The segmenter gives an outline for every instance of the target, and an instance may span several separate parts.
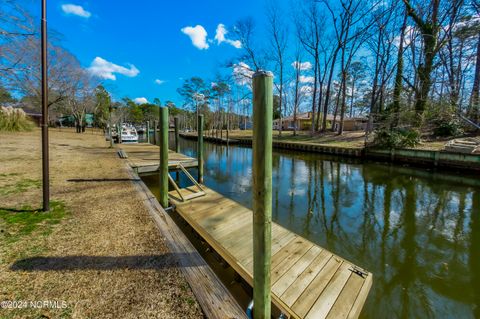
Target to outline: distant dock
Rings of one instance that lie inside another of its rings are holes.
[[[119,145],[118,148],[125,154],[129,164],[137,174],[154,172],[158,171],[159,165],[159,146],[145,143],[139,143],[131,144],[125,143]],[[169,151],[169,169],[176,169],[179,163],[186,168],[193,168],[198,166],[198,160],[173,151]]]

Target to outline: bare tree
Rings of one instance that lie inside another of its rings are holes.
[[[260,51],[258,47],[256,47],[254,40],[255,27],[255,23],[252,17],[247,17],[236,22],[234,29],[234,33],[238,41],[240,41],[242,49],[244,53],[240,58],[240,61],[243,61],[248,64],[253,66],[255,71],[261,70],[264,64],[260,55]]]
[[[432,73],[436,56],[445,43],[446,36],[456,21],[448,21],[451,23],[446,24],[449,18],[457,12],[463,1],[461,0],[431,0],[428,6],[422,1],[414,5],[411,0],[403,0],[408,14],[412,19],[422,35],[422,62],[416,68],[416,72],[418,76],[418,87],[415,87],[415,109],[417,113],[418,125],[420,125],[427,102],[429,93],[432,86]]]
[[[40,85],[41,81],[40,58],[39,52],[40,42],[38,36],[30,36],[10,43],[4,57],[7,62],[14,63],[15,67],[10,71],[6,73],[5,79],[8,88],[23,96],[32,98],[36,108],[40,108],[41,89]],[[80,65],[77,59],[70,53],[61,47],[53,44],[49,42],[48,66],[48,75],[49,81],[48,85],[49,95],[48,107],[58,103],[65,99],[70,93],[78,71]]]
[[[278,75],[278,80],[275,84],[279,93],[279,112],[280,116],[279,121],[279,136],[282,132],[282,122],[284,98],[284,77],[285,57],[285,53],[288,41],[288,28],[286,27],[285,20],[281,11],[278,3],[270,2],[267,8],[267,14],[268,26],[272,51],[272,59],[275,64],[274,70],[276,75]]]
[[[474,78],[473,83],[471,97],[468,110],[468,114],[472,119],[478,123],[480,120],[480,33],[479,31],[478,36],[476,50]],[[472,0],[472,6],[474,11],[478,15],[480,15],[480,0]]]
[[[324,16],[320,14],[320,11],[315,0],[308,0],[304,5],[298,4],[299,10],[294,17],[298,39],[306,51],[310,54],[314,61],[313,67],[314,77],[312,96],[312,114],[311,135],[313,135],[316,129],[315,124],[316,110],[317,102],[316,104],[318,82],[320,46],[322,30],[325,20]]]

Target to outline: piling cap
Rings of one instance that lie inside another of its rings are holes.
[[[253,78],[261,76],[272,77],[273,77],[273,73],[269,71],[263,70],[259,70],[257,71],[253,74]]]

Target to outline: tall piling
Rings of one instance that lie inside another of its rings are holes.
[[[157,121],[154,120],[153,123],[153,144],[156,145],[157,145],[157,136],[156,131],[157,125]]]
[[[272,207],[272,123],[273,101],[273,77],[272,73],[264,71],[257,71],[253,76],[253,197],[253,237],[254,271],[253,296],[254,302],[254,318],[257,319],[271,317],[271,237]]]
[[[146,124],[146,140],[149,145],[150,142],[150,121],[147,121]]]
[[[203,183],[204,164],[203,155],[204,144],[203,143],[204,119],[204,115],[200,115],[198,116],[197,127],[198,140],[197,149],[198,171],[198,181],[199,183]]]
[[[168,173],[168,131],[169,127],[168,114],[168,108],[164,107],[160,107],[159,110],[160,114],[159,119],[159,138],[160,156],[159,173],[160,199],[160,203],[164,208],[168,206]]]
[[[178,117],[174,117],[174,122],[175,146],[175,152],[179,153],[180,152],[179,139],[179,119]]]

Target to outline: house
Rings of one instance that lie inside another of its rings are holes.
[[[307,112],[305,113],[301,113],[297,114],[295,121],[294,119],[294,115],[282,118],[282,130],[294,130],[295,127],[298,130],[306,130],[310,129],[312,121],[312,114],[311,112]],[[280,119],[275,119],[273,122],[273,129],[275,130],[279,130],[280,128]]]
[[[312,118],[312,114],[313,113],[309,112],[297,114],[296,119],[292,116],[282,118],[282,130],[294,130],[295,127],[298,130],[308,130],[311,128]],[[344,131],[350,131],[365,130],[368,120],[362,117],[354,117],[350,118],[346,117],[344,119]],[[330,114],[327,114],[327,127],[331,128],[333,124],[334,120],[334,116]],[[273,120],[273,130],[279,130],[280,126],[280,119]],[[339,122],[340,118],[338,115],[335,122],[335,131],[339,131]]]
[[[367,118],[361,117],[357,117],[347,118],[348,117],[344,118],[344,131],[352,131],[365,130],[367,126],[368,120]],[[338,122],[334,125],[336,126],[336,132],[338,129],[339,124]],[[337,118],[337,122],[340,119],[338,118]]]

